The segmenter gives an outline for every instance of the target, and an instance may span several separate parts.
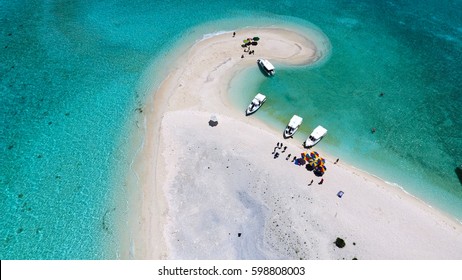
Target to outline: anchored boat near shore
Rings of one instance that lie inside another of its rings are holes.
[[[259,66],[263,69],[268,76],[273,76],[275,73],[275,68],[268,60],[264,59],[258,59],[257,62]]]
[[[296,115],[294,115],[289,122],[284,131],[283,135],[285,139],[292,137],[298,129],[302,123],[303,120],[304,119]]]
[[[310,135],[304,143],[304,147],[309,148],[310,148],[317,144],[327,133],[327,129],[321,126],[317,126]]]
[[[256,112],[263,104],[266,100],[266,96],[260,93],[258,93],[254,98],[248,107],[246,111],[246,116],[250,115]]]

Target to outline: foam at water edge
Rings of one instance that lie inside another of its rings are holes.
[[[208,33],[203,35],[201,39],[197,40],[197,42],[207,40],[205,39],[210,39],[210,38],[224,34],[230,33],[233,31],[218,31],[216,32]]]

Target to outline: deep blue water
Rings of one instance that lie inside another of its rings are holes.
[[[331,54],[323,64],[302,68],[281,68],[275,77],[254,86],[258,90],[275,93],[259,113],[277,126],[285,124],[287,116],[295,112],[303,115],[305,133],[318,124],[324,124],[330,131],[320,148],[402,187],[458,217],[462,218],[462,186],[453,169],[462,163],[462,134],[461,107],[462,1],[279,1],[277,6],[269,1],[139,1],[0,1],[0,8],[0,160],[0,259],[117,259],[120,248],[119,228],[125,224],[130,206],[123,203],[127,187],[125,179],[132,159],[129,140],[145,96],[146,73],[155,74],[152,84],[162,79],[166,69],[155,70],[155,66],[168,64],[169,57],[165,55],[179,43],[201,38],[203,34],[253,25],[262,25],[278,21],[300,24],[313,23],[325,33],[332,45]],[[241,100],[246,100],[255,93],[249,92]],[[371,126],[378,128],[375,134],[370,133]]]

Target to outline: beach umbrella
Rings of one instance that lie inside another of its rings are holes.
[[[320,155],[315,152],[311,152],[310,154],[312,159],[315,160],[317,160],[319,156]]]
[[[258,37],[253,37],[254,42],[255,41],[259,41],[260,38]]]
[[[313,171],[314,170],[314,166],[308,163],[309,164],[306,164],[305,168],[309,171]]]
[[[245,39],[244,41],[243,39],[243,43],[247,43],[246,44],[250,42],[249,39]]]
[[[321,172],[325,172],[326,170],[325,166],[318,166],[317,169],[318,170]]]
[[[308,160],[308,165],[312,166],[314,169],[316,166],[316,162],[312,160],[310,160],[309,162]]]
[[[323,172],[319,170],[315,169],[313,172],[315,176],[320,177],[322,177],[324,173],[325,172]]]

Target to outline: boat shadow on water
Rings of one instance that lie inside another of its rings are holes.
[[[458,178],[461,185],[462,185],[462,165],[460,166],[459,166],[455,168],[455,172]]]

